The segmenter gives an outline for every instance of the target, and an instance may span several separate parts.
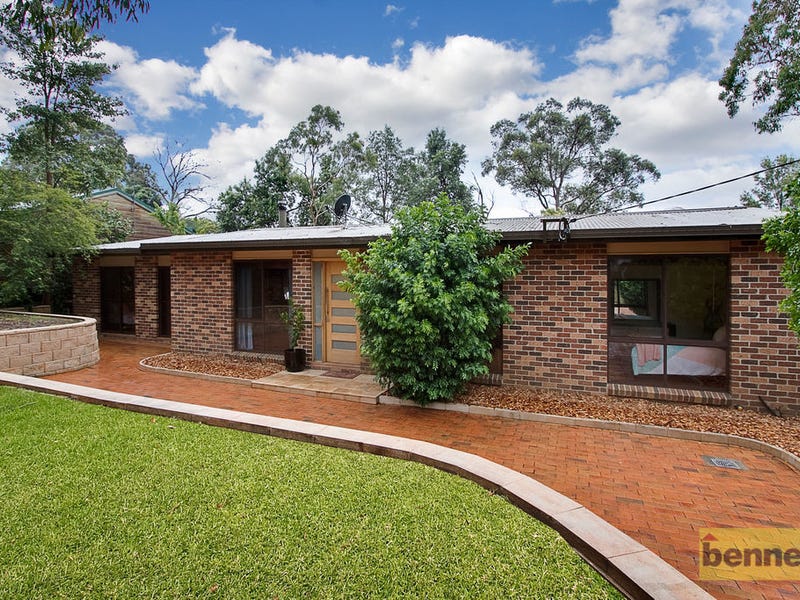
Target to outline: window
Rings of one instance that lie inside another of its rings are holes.
[[[613,282],[613,295],[614,317],[615,321],[638,320],[649,320],[654,321],[658,320],[660,298],[658,280],[635,279],[621,279]]]
[[[100,271],[101,287],[101,328],[103,332],[131,334],[135,333],[135,279],[133,267],[101,267]]]
[[[727,333],[729,276],[727,256],[690,256],[614,257],[609,260],[609,382],[620,383],[721,390],[727,389],[728,381],[727,373],[728,351]]]
[[[290,292],[291,268],[287,261],[248,261],[235,263],[234,271],[235,283],[235,346],[236,350],[264,353],[280,353],[288,347],[288,329],[281,319],[281,315],[286,309]]]

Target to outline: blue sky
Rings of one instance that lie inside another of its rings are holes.
[[[748,106],[734,121],[726,117],[716,84],[750,11],[747,0],[683,0],[432,2],[345,2],[329,0],[246,2],[241,0],[181,2],[154,0],[150,11],[137,22],[103,27],[106,58],[120,66],[108,82],[108,89],[122,96],[131,114],[115,123],[131,151],[145,161],[160,144],[176,141],[208,164],[210,198],[252,172],[253,162],[319,102],[341,110],[347,129],[365,133],[389,123],[407,144],[420,148],[429,129],[444,126],[451,138],[467,145],[470,172],[480,173],[480,161],[489,154],[489,126],[500,118],[515,118],[551,95],[563,101],[578,95],[610,106],[623,123],[613,145],[653,160],[663,173],[662,181],[643,187],[649,200],[756,170],[760,158],[783,152],[799,154],[800,124],[791,122],[780,135],[758,136],[750,125],[756,115]],[[480,179],[485,195],[495,198],[494,216],[515,216],[539,209],[489,179]],[[662,206],[734,206],[747,181],[669,203]],[[9,102],[10,85],[0,81],[0,103]]]

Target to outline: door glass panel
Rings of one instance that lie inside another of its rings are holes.
[[[332,340],[332,348],[342,350],[348,350],[355,351],[357,348],[356,342],[348,341],[336,340]]]
[[[356,325],[332,324],[332,332],[336,333],[349,334],[356,334]]]
[[[354,318],[356,314],[355,308],[341,308],[335,307],[331,309],[331,311],[333,316],[340,317],[349,317]]]

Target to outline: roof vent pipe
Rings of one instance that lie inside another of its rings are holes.
[[[287,213],[288,213],[286,205],[280,202],[277,207],[278,209],[278,227],[288,227],[288,222]]]

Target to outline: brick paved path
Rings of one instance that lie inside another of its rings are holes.
[[[140,358],[165,351],[163,347],[107,341],[101,343],[101,362],[94,367],[49,378],[97,388],[365,430],[423,440],[474,453],[524,473],[579,502],[650,549],[718,598],[800,598],[800,582],[698,582],[698,527],[800,527],[800,473],[779,460],[760,452],[736,447],[609,431],[404,407],[363,404],[258,390],[243,386],[151,373],[137,369]],[[705,466],[702,454],[741,460],[748,468],[744,471]]]

